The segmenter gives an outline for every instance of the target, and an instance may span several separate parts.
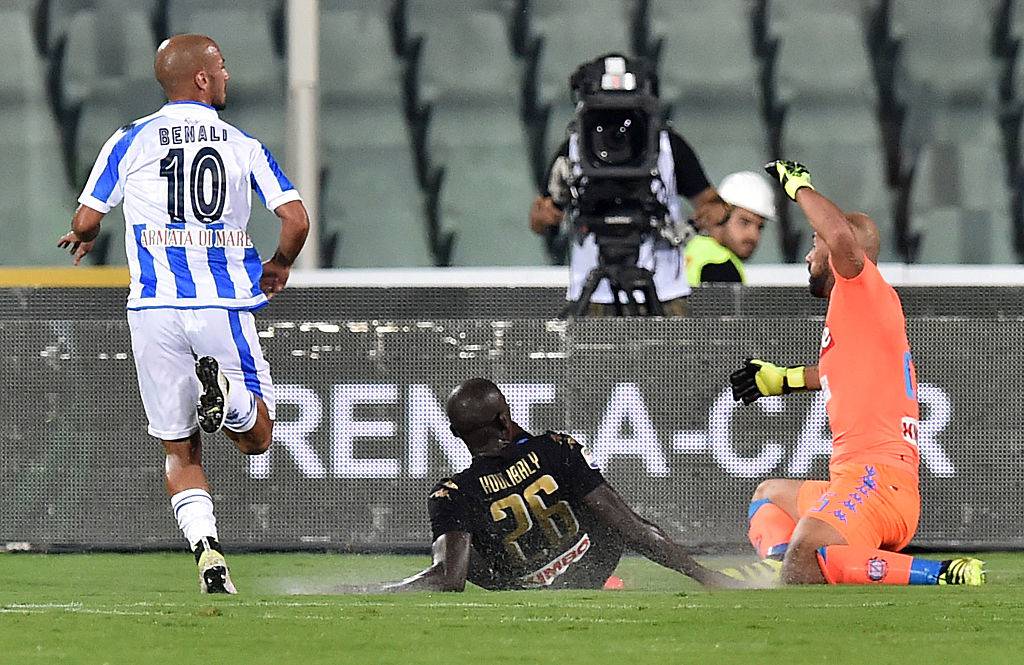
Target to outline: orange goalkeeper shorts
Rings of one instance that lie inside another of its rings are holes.
[[[921,503],[917,476],[900,469],[883,465],[849,462],[832,467],[829,481],[806,481],[800,487],[798,495],[798,509],[800,517],[810,517],[829,523],[845,538],[848,544],[895,551],[902,550],[915,535],[920,515]]]

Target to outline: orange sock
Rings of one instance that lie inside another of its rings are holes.
[[[763,559],[773,556],[781,557],[785,553],[797,522],[783,510],[766,499],[759,499],[751,503],[748,512],[749,527],[748,538],[757,552],[759,557]]]
[[[829,584],[881,584],[896,585],[919,584],[937,584],[943,562],[913,557],[907,555],[860,546],[842,545],[833,545],[820,548],[817,555],[820,568]]]

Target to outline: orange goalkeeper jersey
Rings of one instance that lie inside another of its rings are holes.
[[[919,456],[917,445],[919,411],[916,376],[906,332],[906,324],[899,296],[881,275],[876,265],[865,257],[863,271],[853,279],[846,279],[835,272],[835,285],[831,293],[821,343],[819,372],[833,439],[831,466],[853,461],[889,465],[918,472]]]

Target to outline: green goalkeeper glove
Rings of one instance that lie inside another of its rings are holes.
[[[743,368],[731,373],[730,378],[734,400],[749,404],[762,397],[783,395],[798,391],[806,390],[806,385],[803,366],[791,367],[780,367],[759,359],[747,359]]]
[[[782,160],[776,160],[765,164],[764,169],[773,178],[778,179],[789,197],[795,201],[797,193],[800,189],[806,187],[814,190],[810,180],[810,174],[806,166],[797,162]]]

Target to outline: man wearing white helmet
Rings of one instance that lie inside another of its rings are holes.
[[[743,264],[756,250],[765,221],[776,219],[776,210],[772,188],[764,177],[755,172],[744,171],[728,175],[721,182],[718,188],[719,195],[727,203],[728,213],[724,221],[707,229],[707,235],[700,235],[691,240],[685,248],[685,255],[687,278],[692,287],[709,282],[746,282]]]

